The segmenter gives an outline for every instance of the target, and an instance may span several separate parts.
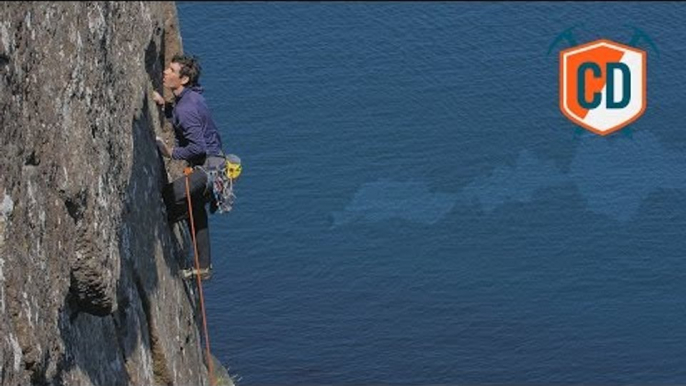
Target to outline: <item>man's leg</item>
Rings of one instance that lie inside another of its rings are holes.
[[[185,176],[180,178],[179,178],[172,182],[165,185],[162,192],[163,198],[167,212],[168,221],[173,222],[179,221],[185,218],[187,214],[188,208],[185,191]]]
[[[208,268],[211,262],[210,253],[210,244],[207,213],[205,209],[206,197],[205,191],[207,180],[207,176],[202,170],[196,170],[189,177],[188,181],[193,210],[193,216],[196,242],[197,242],[199,264],[201,269]],[[188,219],[188,203],[186,195],[186,176],[182,176],[166,186],[163,191],[163,197],[167,208],[169,221],[175,222],[184,219]],[[188,224],[190,230],[190,221]]]
[[[187,218],[188,210],[188,204],[186,194],[186,176],[183,176],[168,184],[163,189],[163,197],[167,210],[169,221],[174,222]],[[196,201],[201,200],[204,194],[207,177],[205,173],[201,171],[196,171],[189,176],[189,187],[191,194],[191,199],[194,206]]]
[[[203,198],[199,198],[193,208],[196,236],[198,252],[199,265],[201,269],[209,268],[211,263],[209,230],[208,225],[208,218],[205,206],[205,201]]]
[[[210,244],[207,213],[205,208],[206,200],[206,194],[205,194],[207,179],[206,173],[200,170],[197,170],[190,175],[190,188],[192,199],[194,227],[197,245],[199,265],[201,269],[209,268],[210,264]]]

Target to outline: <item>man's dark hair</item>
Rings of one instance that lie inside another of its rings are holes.
[[[180,74],[181,77],[186,76],[188,77],[189,81],[187,85],[191,87],[199,85],[199,80],[201,72],[201,67],[197,57],[188,55],[177,54],[172,58],[171,62],[177,63],[181,65]]]

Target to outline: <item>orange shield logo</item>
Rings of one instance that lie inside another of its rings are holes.
[[[638,119],[646,109],[646,51],[607,40],[602,39],[560,51],[560,108],[563,114],[573,122],[590,131],[603,136],[619,130]]]

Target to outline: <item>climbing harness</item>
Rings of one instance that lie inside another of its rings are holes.
[[[191,228],[191,232],[194,251],[194,258],[197,284],[198,288],[203,324],[203,329],[205,337],[206,359],[208,369],[208,373],[210,382],[210,386],[214,386],[215,384],[212,359],[210,352],[210,340],[207,325],[207,319],[204,304],[204,300],[202,288],[202,281],[200,275],[200,271],[197,244],[195,233],[193,214],[189,183],[189,177],[193,172],[193,168],[185,168],[184,171],[186,186],[186,193],[188,204],[188,210]]]
[[[213,215],[217,210],[219,214],[226,213],[232,210],[236,196],[233,191],[234,183],[238,178],[242,171],[242,167],[240,158],[232,153],[224,157],[223,165],[216,167],[208,167],[208,170],[203,169],[207,175],[207,180],[206,191],[212,191],[210,206],[210,211]]]

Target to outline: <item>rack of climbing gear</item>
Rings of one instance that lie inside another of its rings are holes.
[[[225,161],[223,167],[210,169],[205,171],[207,175],[207,184],[206,189],[211,191],[210,213],[218,212],[219,214],[231,212],[236,196],[233,191],[234,183],[238,178],[242,171],[242,167],[240,158],[232,153],[224,157]]]

